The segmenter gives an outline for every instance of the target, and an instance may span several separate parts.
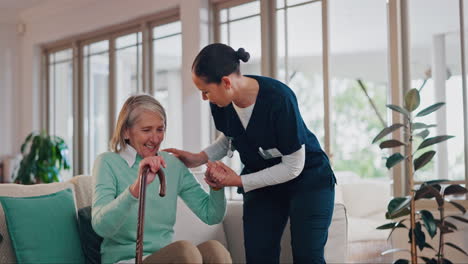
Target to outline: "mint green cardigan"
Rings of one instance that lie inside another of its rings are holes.
[[[138,200],[129,193],[129,187],[137,177],[139,163],[142,159],[138,154],[132,168],[118,153],[108,152],[98,156],[95,162],[92,174],[94,188],[92,210],[92,225],[96,233],[104,238],[101,247],[102,263],[113,263],[123,260],[135,258],[137,220],[138,216]],[[174,232],[173,227],[176,221],[177,199],[179,195],[192,211],[204,222],[210,225],[219,223],[223,220],[226,210],[226,202],[224,190],[216,191],[210,190],[210,195],[204,190],[191,172],[175,157],[165,152],[158,153],[165,159],[167,166],[164,170],[166,177],[166,197],[159,197],[159,182],[158,177],[147,186],[146,197],[146,211],[144,229],[144,244],[143,255],[151,254],[166,246],[172,242]]]

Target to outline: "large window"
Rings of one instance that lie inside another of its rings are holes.
[[[388,23],[405,14],[396,14],[402,10],[389,8],[393,1],[357,0],[276,0],[254,1],[218,1],[215,7],[215,41],[226,43],[236,48],[243,46],[262,54],[256,64],[274,68],[258,70],[262,73],[281,80],[293,89],[297,96],[301,113],[309,129],[315,134],[331,158],[333,166],[339,176],[352,181],[372,178],[390,183],[389,173],[385,166],[385,157],[390,155],[371,142],[380,130],[391,123],[388,118],[392,112],[384,105],[398,101],[404,85],[402,69],[411,73],[411,87],[422,88],[422,108],[443,100],[448,104],[435,115],[420,119],[428,124],[437,123],[437,127],[431,129],[432,135],[454,134],[455,138],[434,147],[438,154],[436,159],[415,176],[418,181],[441,178],[447,178],[463,182],[467,181],[466,164],[466,114],[462,81],[458,0],[423,0],[407,1],[409,9],[407,23]],[[397,54],[410,54],[410,68],[400,65],[406,61]],[[394,170],[398,183],[406,183],[399,172]],[[243,73],[252,73],[253,68],[243,64]],[[252,21],[240,27],[237,34],[235,23]],[[403,52],[405,41],[410,41],[410,50]],[[261,51],[251,46],[253,37]],[[407,40],[401,32],[411,32]],[[235,166],[235,158],[227,162]],[[251,34],[261,28],[260,34]],[[407,27],[403,31],[398,26]]]
[[[259,75],[261,72],[261,36],[260,13],[260,1],[256,0],[239,5],[230,5],[222,6],[217,9],[219,19],[218,24],[220,37],[217,41],[229,45],[235,49],[243,48],[250,53],[250,59],[248,63],[242,65],[243,74],[252,74]]]
[[[153,93],[166,109],[168,113],[168,146],[181,147],[181,76],[181,27],[176,10],[151,19],[140,19],[113,29],[88,34],[82,38],[78,36],[62,42],[73,48],[59,49],[52,46],[45,49],[45,55],[48,59],[48,103],[49,109],[47,118],[49,122],[48,129],[55,134],[64,138],[72,151],[73,165],[74,170],[67,175],[90,174],[95,158],[101,153],[109,151],[109,143],[120,109],[128,96],[140,92]],[[79,105],[74,108],[74,103]]]
[[[109,134],[110,134],[109,121],[110,117],[109,112],[109,40],[103,40],[83,46],[83,86],[84,96],[83,100],[84,106],[84,139],[83,137],[85,159],[84,172],[90,172],[96,156],[108,150]]]
[[[128,96],[143,90],[142,75],[142,32],[136,32],[134,33],[126,34],[118,37],[115,41],[116,65],[116,102],[115,118],[117,118],[118,112]]]
[[[294,90],[298,100],[300,110],[303,118],[307,126],[317,136],[323,147],[324,139],[324,108],[322,59],[323,55],[322,42],[322,26],[321,1],[295,1],[277,0],[276,12],[277,44],[277,78],[285,83]]]
[[[51,135],[59,136],[64,139],[69,148],[69,152],[70,164],[72,164],[70,171],[62,171],[60,176],[62,180],[68,180],[72,175],[73,165],[71,161],[73,161],[73,138],[74,140],[73,114],[73,52],[71,48],[67,48],[59,51],[51,52],[48,57],[48,87],[49,95],[48,114],[49,115],[48,122],[49,123],[48,128]]]
[[[452,135],[456,137],[445,142],[433,145],[432,149],[437,152],[434,161],[415,175],[415,179],[419,181],[438,179],[465,180],[465,176],[464,127],[464,118],[463,101],[463,94],[461,64],[459,10],[459,1],[451,0],[446,1],[436,0],[413,0],[408,2],[409,6],[410,30],[410,50],[411,88],[418,88],[421,92],[421,109],[438,102],[443,102],[447,104],[435,113],[419,119],[418,121],[428,124],[438,124],[433,128],[429,128],[431,136],[444,135]],[[425,152],[417,152],[417,156]],[[420,139],[415,143],[421,143]]]
[[[155,98],[160,101],[166,110],[167,118],[167,133],[162,147],[169,147],[182,148],[182,125],[180,121],[182,118],[182,78],[181,74],[182,54],[182,45],[181,25],[180,21],[173,22],[155,26],[153,29],[153,78],[154,76],[153,90]]]
[[[352,179],[373,178],[388,179],[389,172],[385,167],[384,154],[377,144],[371,144],[372,139],[387,125],[387,111],[386,107],[388,90],[387,31],[387,8],[385,0],[365,1],[354,1],[330,0],[330,52],[331,134],[333,166],[341,181],[351,181]],[[365,8],[366,12],[360,12],[361,8]]]

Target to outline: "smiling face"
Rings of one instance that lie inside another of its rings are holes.
[[[124,134],[125,138],[129,140],[130,144],[137,152],[141,157],[145,158],[151,156],[155,156],[160,147],[162,141],[163,141],[165,133],[165,126],[164,121],[159,114],[146,110],[142,110],[138,115],[137,119],[131,127],[126,130]]]
[[[197,88],[201,91],[203,100],[207,100],[212,103],[220,107],[224,107],[230,104],[232,100],[231,95],[231,83],[229,77],[223,77],[219,84],[213,83],[208,83],[203,80],[193,73],[192,74],[192,79]]]

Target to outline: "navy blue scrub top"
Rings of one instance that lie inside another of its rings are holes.
[[[297,151],[305,144],[306,157],[303,172],[294,180],[297,181],[307,177],[307,186],[311,184],[315,187],[324,187],[335,183],[335,179],[330,167],[328,158],[321,148],[316,136],[307,128],[300,114],[296,97],[294,93],[288,86],[277,80],[268,77],[245,75],[258,81],[259,91],[251,117],[245,130],[232,104],[225,107],[220,107],[210,102],[210,106],[216,129],[224,133],[226,137],[231,138],[233,148],[239,152],[241,160],[244,166],[241,175],[256,172],[275,165],[281,162],[281,157],[267,157],[259,152],[259,147],[263,150],[277,149],[283,156],[291,154]],[[324,173],[324,166],[328,168]]]

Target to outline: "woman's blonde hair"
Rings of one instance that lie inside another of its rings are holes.
[[[162,105],[153,97],[149,95],[145,94],[140,94],[131,96],[126,100],[120,111],[115,129],[110,143],[110,147],[111,151],[118,153],[126,148],[127,141],[124,135],[125,131],[133,126],[138,119],[141,112],[145,111],[149,111],[159,115],[163,119],[164,125],[165,130],[167,126],[166,118],[166,114],[164,109]]]

